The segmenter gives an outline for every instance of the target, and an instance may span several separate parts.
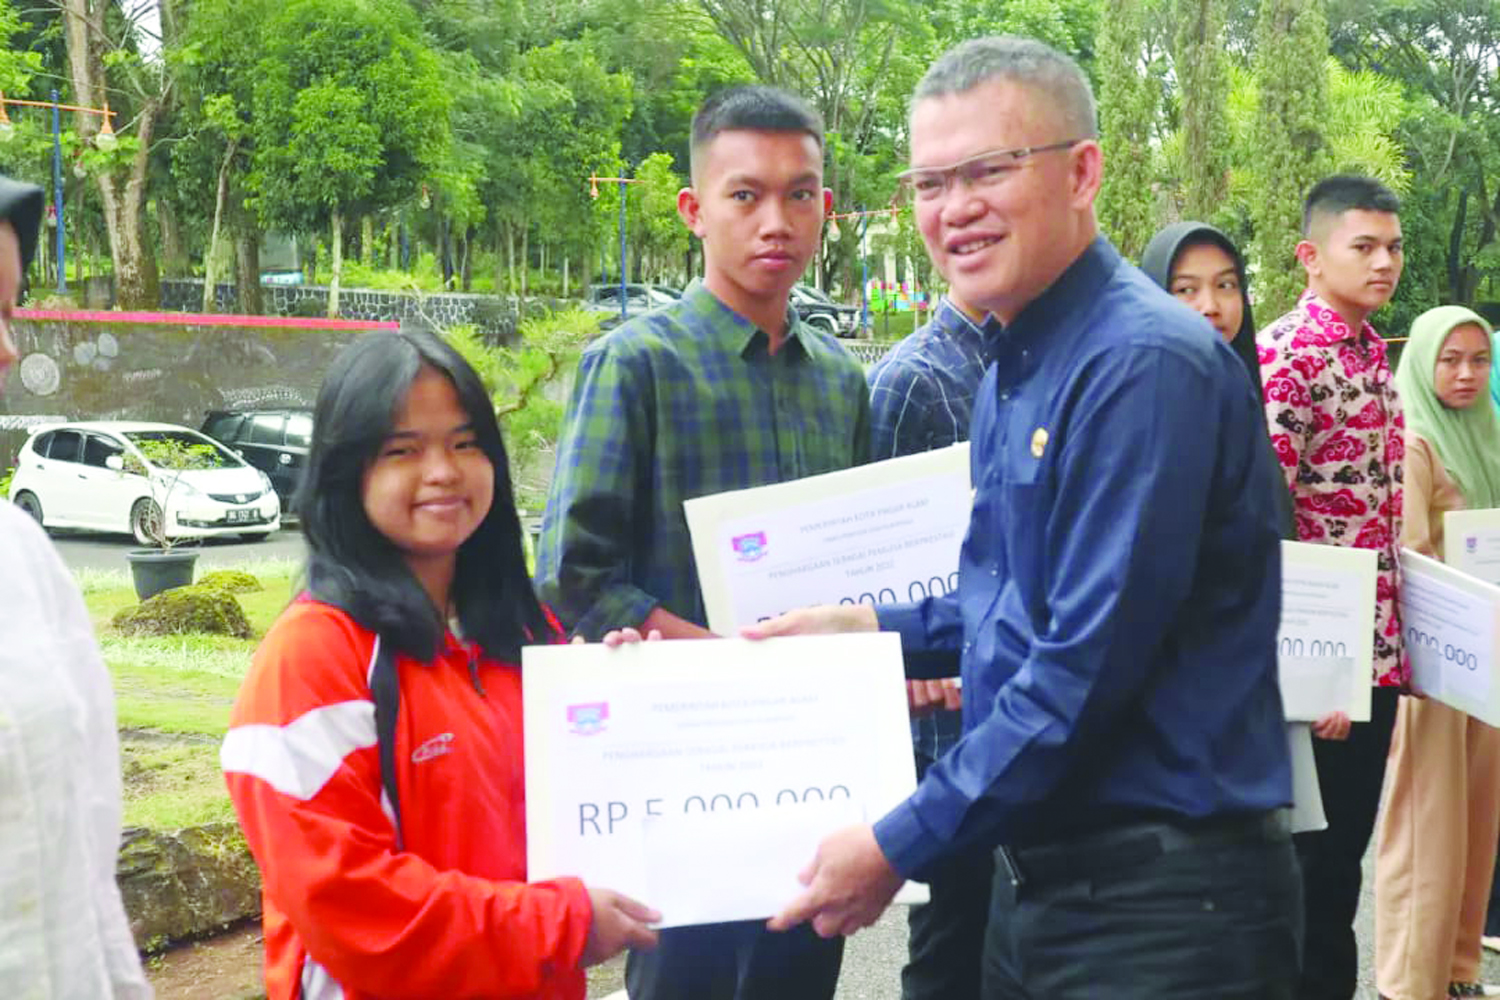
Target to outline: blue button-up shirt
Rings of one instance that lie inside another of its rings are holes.
[[[991,317],[978,325],[947,298],[942,299],[928,322],[890,349],[868,372],[871,400],[871,452],[873,461],[930,451],[968,440],[975,395],[986,368],[986,337],[997,336],[1001,325]],[[960,711],[938,711],[911,721],[914,750],[926,763],[937,759],[957,742],[963,728]],[[958,663],[955,650],[910,654],[909,658],[923,657],[947,662],[950,673]]]
[[[994,340],[993,363],[980,386],[971,437],[975,503],[961,558],[959,588],[947,597],[877,610],[883,627],[900,631],[905,649],[959,648],[964,686],[965,737],[926,774],[915,793],[876,824],[876,839],[897,871],[913,876],[953,850],[980,845],[1037,843],[1144,817],[1195,819],[1283,807],[1291,802],[1290,771],[1275,656],[1281,584],[1277,516],[1260,408],[1239,361],[1205,322],[1128,264],[1101,236]]]

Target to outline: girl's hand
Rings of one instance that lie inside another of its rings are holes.
[[[608,631],[602,638],[602,643],[611,648],[616,648],[622,645],[638,643],[642,641],[660,641],[662,637],[661,632],[655,629],[650,630],[643,639],[641,634],[636,628],[626,628]],[[582,636],[573,636],[571,644],[584,644],[587,640]]]
[[[656,946],[659,934],[648,925],[660,921],[662,916],[658,912],[612,890],[600,888],[587,888],[592,908],[592,919],[581,961],[582,966],[587,967],[609,960],[626,948],[650,950]]]
[[[611,648],[616,648],[622,645],[638,643],[642,641],[662,641],[662,633],[658,630],[652,629],[645,635],[644,640],[639,630],[629,627],[622,629],[609,631],[603,636],[602,641],[605,645]]]

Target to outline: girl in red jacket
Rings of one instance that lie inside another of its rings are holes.
[[[296,505],[308,546],[307,593],[284,612],[261,643],[234,707],[221,758],[235,810],[262,875],[268,1000],[399,998],[537,998],[582,1000],[585,968],[630,947],[652,947],[654,912],[607,889],[590,888],[573,879],[526,883],[520,649],[525,643],[559,641],[556,624],[537,602],[526,571],[505,452],[490,401],[473,369],[447,344],[426,332],[369,333],[345,349],[331,366],[317,399],[312,446]],[[397,711],[385,774],[394,773],[394,796],[384,792],[372,683],[383,643],[394,656]]]

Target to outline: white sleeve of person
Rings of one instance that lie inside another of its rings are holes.
[[[0,682],[0,981],[11,995],[66,1000],[149,1000],[153,993],[144,976],[114,876],[121,832],[120,764],[111,684],[76,585],[40,528],[12,505],[0,503]]]

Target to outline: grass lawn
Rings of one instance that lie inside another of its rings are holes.
[[[158,637],[117,635],[109,624],[116,611],[138,604],[127,572],[91,572],[78,575],[105,661],[114,682],[125,781],[125,824],[167,830],[233,818],[218,761],[218,750],[232,704],[257,642],[293,595],[298,566],[288,560],[235,567],[255,574],[265,589],[237,595],[255,634],[249,639],[194,634]]]

